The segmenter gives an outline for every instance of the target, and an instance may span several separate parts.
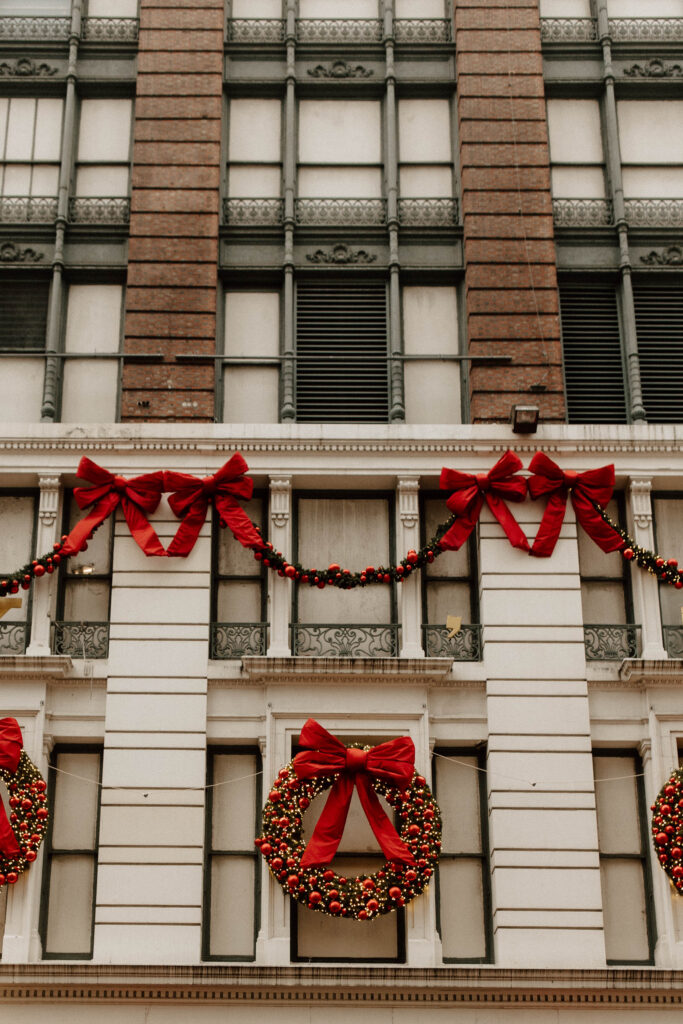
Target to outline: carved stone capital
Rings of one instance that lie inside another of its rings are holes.
[[[49,476],[41,476],[39,479],[40,495],[39,506],[39,517],[43,526],[48,527],[53,526],[56,520],[59,502],[59,497],[60,481],[59,477]]]
[[[291,477],[285,477],[279,476],[270,478],[270,515],[272,524],[277,527],[282,527],[286,526],[290,518],[291,512]]]
[[[399,515],[402,523],[405,528],[415,528],[419,522],[419,476],[400,477],[397,484]]]
[[[652,521],[651,490],[652,486],[652,482],[650,478],[634,478],[629,481],[629,492],[631,503],[631,508],[634,521],[637,527],[644,530],[650,528]]]

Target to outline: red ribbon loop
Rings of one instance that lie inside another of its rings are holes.
[[[14,718],[5,718],[0,720],[0,768],[13,774],[17,771],[23,743],[21,731],[17,722]],[[6,857],[17,857],[20,853],[20,848],[8,819],[4,806],[0,800],[0,853]]]
[[[540,452],[535,454],[529,466],[532,475],[528,480],[529,493],[533,499],[548,495],[548,502],[530,553],[537,557],[547,557],[551,555],[557,542],[565,515],[567,498],[569,494],[575,512],[577,521],[596,544],[607,553],[621,549],[624,545],[623,538],[603,520],[592,504],[596,503],[605,508],[612,495],[615,478],[613,464],[581,473],[574,471],[564,471],[544,453]]]
[[[387,860],[415,864],[414,857],[387,817],[372,786],[371,778],[384,779],[401,791],[408,788],[413,777],[415,751],[413,741],[408,737],[400,737],[364,751],[346,747],[334,736],[313,719],[308,719],[301,731],[300,744],[311,749],[297,754],[292,763],[299,779],[338,774],[301,861],[302,866],[330,864],[339,846],[355,786],[371,827]]]
[[[522,467],[521,461],[513,451],[507,451],[488,473],[475,475],[464,473],[444,467],[441,473],[440,488],[454,491],[447,500],[447,508],[459,517],[439,541],[439,547],[445,550],[458,550],[474,530],[485,501],[514,547],[529,551],[528,541],[505,502],[509,501],[522,502],[526,495],[526,479],[516,475]]]
[[[77,473],[79,478],[89,482],[94,486],[87,488],[75,487],[73,493],[80,509],[94,506],[87,516],[74,526],[60,550],[60,555],[67,556],[77,554],[93,533],[112,513],[120,503],[131,533],[138,545],[147,556],[165,556],[165,551],[154,529],[147,519],[147,515],[157,509],[163,490],[163,473],[159,471],[128,479],[114,475],[84,456],[80,461]]]
[[[237,501],[238,497],[249,501],[253,492],[253,481],[244,475],[248,470],[248,465],[240,453],[235,453],[228,462],[212,476],[201,478],[168,470],[164,474],[165,490],[174,492],[167,498],[172,511],[182,521],[167,551],[169,556],[185,557],[191,552],[206,518],[209,502],[213,502],[219,514],[221,525],[229,527],[237,540],[244,546],[250,548],[263,546],[263,540]]]

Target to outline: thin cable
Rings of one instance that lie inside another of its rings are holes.
[[[537,787],[537,782],[489,770],[476,765],[472,765],[449,756],[440,754],[436,751],[432,751],[432,755],[462,766],[471,770],[478,771],[484,774],[515,781],[524,782],[532,787]],[[595,785],[610,782],[641,778],[645,778],[645,772],[601,779],[594,778],[589,780],[578,780],[572,779],[563,784],[561,780],[559,785],[578,785],[591,784]]]
[[[109,790],[129,791],[133,789],[143,790],[147,787],[142,786],[136,787],[110,786],[105,786],[102,782],[68,772],[54,765],[50,764],[47,769]],[[169,787],[175,789],[179,789],[184,792],[191,791],[204,791],[226,785],[244,781],[263,775],[263,771],[250,774],[201,787]]]

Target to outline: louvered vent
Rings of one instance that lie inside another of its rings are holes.
[[[644,405],[648,422],[657,423],[683,423],[683,282],[678,278],[662,281],[646,281],[634,283],[634,294],[636,325]]]
[[[615,289],[613,285],[565,282],[560,285],[560,298],[568,412],[568,418],[570,423],[626,423],[626,411],[623,366]]]
[[[17,277],[3,279],[0,283],[0,349],[11,350],[43,349],[45,344],[49,286],[49,278],[31,278]]]
[[[297,418],[298,422],[388,422],[388,379],[386,290],[384,281],[300,281],[297,286],[296,327],[297,332],[296,393]]]

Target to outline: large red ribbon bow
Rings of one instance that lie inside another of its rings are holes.
[[[528,480],[529,493],[533,499],[548,495],[548,502],[530,553],[538,557],[547,557],[552,554],[564,520],[567,499],[570,495],[577,521],[600,548],[607,553],[618,550],[624,546],[623,538],[605,522],[593,506],[592,501],[605,507],[611,498],[615,482],[614,465],[609,465],[581,473],[574,471],[564,471],[544,453],[540,452],[535,454],[529,466],[532,475]]]
[[[69,534],[60,551],[65,556],[78,553],[97,527],[109,517],[120,503],[132,536],[147,556],[165,556],[166,552],[154,529],[147,519],[147,514],[157,509],[163,490],[163,472],[159,471],[128,479],[114,475],[84,456],[80,461],[77,473],[78,477],[94,485],[88,488],[75,487],[73,493],[80,508],[93,507],[86,517],[76,524]]]
[[[387,860],[414,863],[414,857],[387,817],[372,786],[372,778],[383,779],[400,790],[406,790],[413,778],[415,751],[413,741],[408,737],[400,737],[378,745],[367,751],[346,747],[334,736],[313,719],[308,719],[301,730],[300,745],[312,749],[297,754],[292,763],[299,779],[338,774],[321,815],[301,860],[301,866],[329,864],[333,859],[341,839],[355,786],[371,827]]]
[[[514,547],[529,551],[528,541],[508,507],[504,501],[522,502],[526,495],[526,479],[515,475],[522,467],[521,461],[515,453],[507,451],[488,473],[474,475],[443,467],[439,487],[453,491],[446,503],[449,510],[459,517],[439,541],[439,547],[446,550],[458,550],[471,534],[478,520],[485,501]]]
[[[15,774],[17,770],[23,744],[21,732],[17,721],[13,718],[5,718],[0,720],[0,768]],[[17,857],[20,853],[20,848],[10,824],[2,801],[0,801],[0,853],[7,857]]]
[[[227,463],[212,476],[201,478],[168,470],[164,474],[164,490],[173,492],[167,500],[176,517],[183,519],[167,551],[169,556],[187,556],[193,548],[206,516],[209,503],[213,502],[220,516],[221,525],[228,526],[237,540],[245,547],[263,547],[263,540],[236,499],[240,498],[250,500],[253,492],[253,481],[244,475],[248,470],[248,465],[240,453],[235,453]]]

